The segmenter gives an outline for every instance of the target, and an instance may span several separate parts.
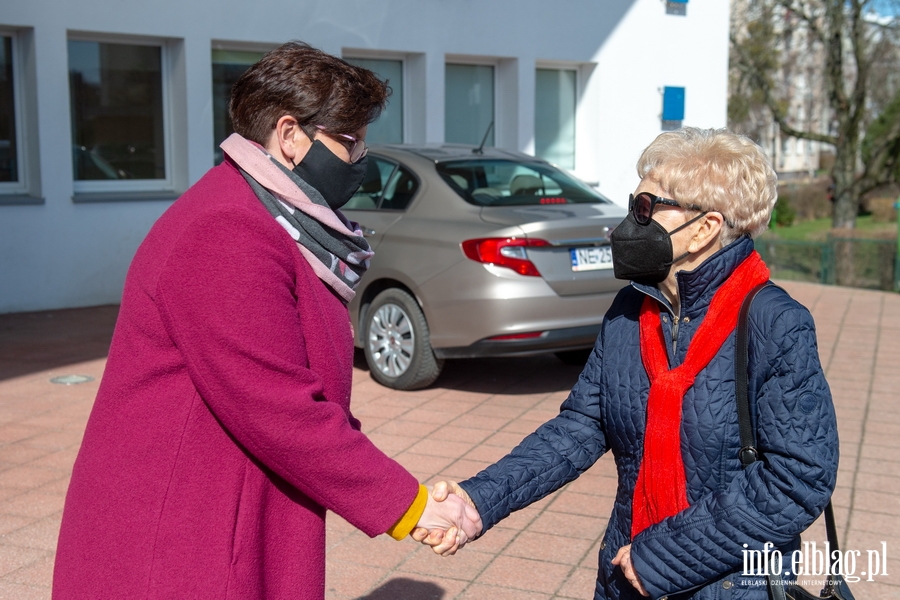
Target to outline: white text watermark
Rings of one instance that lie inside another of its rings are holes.
[[[803,542],[802,547],[785,556],[768,541],[762,550],[749,550],[747,544],[743,544],[743,576],[782,576],[792,578],[825,577],[832,575],[842,575],[847,582],[859,582],[863,577],[867,581],[874,581],[876,577],[888,577],[887,543],[882,541],[880,549],[858,550],[831,550],[828,541],[822,547],[815,542]],[[782,558],[790,560],[788,564],[782,564]]]

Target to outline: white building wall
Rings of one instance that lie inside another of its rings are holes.
[[[633,167],[642,149],[661,131],[662,87],[686,87],[685,126],[722,127],[726,122],[728,3],[721,0],[689,0],[686,16],[667,15],[664,0],[570,0],[560,3],[532,0],[378,0],[257,0],[155,0],[139,3],[116,0],[0,0],[0,28],[18,28],[25,55],[32,53],[36,120],[23,133],[37,152],[28,167],[38,170],[31,190],[43,203],[14,205],[0,203],[0,313],[118,303],[128,263],[148,230],[177,194],[201,177],[212,165],[211,47],[225,42],[234,49],[271,47],[297,38],[336,55],[404,57],[405,61],[405,136],[409,142],[443,142],[444,132],[444,66],[448,56],[488,60],[495,64],[497,146],[534,152],[535,67],[558,65],[578,69],[581,94],[577,110],[575,175],[597,184],[606,195],[623,204],[638,181]],[[147,37],[165,40],[168,56],[174,188],[164,200],[135,199],[133,193],[101,202],[74,203],[66,36],[73,32]]]

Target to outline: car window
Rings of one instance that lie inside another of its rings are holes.
[[[403,210],[408,206],[418,188],[418,182],[412,174],[405,168],[398,165],[393,175],[385,187],[381,203],[379,208],[389,210]]]
[[[527,163],[504,159],[471,160],[451,161],[436,164],[438,172],[451,188],[468,202],[481,206],[511,206],[541,204],[585,203],[610,203],[607,199],[592,188],[561,170],[545,163]]]
[[[389,180],[397,167],[395,163],[370,155],[367,161],[367,172],[360,187],[343,208],[357,210],[373,210],[377,208]]]
[[[412,200],[419,186],[418,181],[408,169],[394,162],[377,156],[369,155],[366,175],[360,187],[351,199],[343,208],[350,210],[404,210]]]

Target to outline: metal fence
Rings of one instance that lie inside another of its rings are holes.
[[[890,291],[900,290],[900,266],[897,262],[897,243],[891,240],[864,239],[837,237],[831,237],[826,241],[822,242],[757,239],[755,245],[768,266],[774,279],[784,279]]]

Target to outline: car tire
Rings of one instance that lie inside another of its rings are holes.
[[[568,365],[584,367],[593,349],[591,348],[585,348],[587,349],[582,349],[562,351],[554,353],[559,360]]]
[[[415,300],[409,293],[397,288],[389,288],[375,297],[365,314],[364,331],[364,354],[372,376],[381,385],[400,390],[414,390],[426,387],[437,379],[443,366],[443,361],[436,358],[430,344],[429,330],[423,313]]]

